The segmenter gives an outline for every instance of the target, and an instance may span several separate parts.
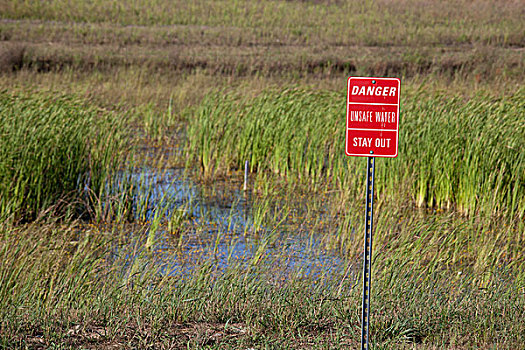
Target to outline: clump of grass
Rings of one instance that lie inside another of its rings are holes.
[[[313,104],[322,101],[333,101],[333,94],[292,89],[280,91],[268,91],[252,99],[246,99],[236,95],[218,93],[208,95],[200,105],[195,117],[189,119],[188,135],[190,151],[196,154],[205,174],[209,175],[215,170],[230,168],[241,169],[245,160],[249,160],[251,170],[269,170],[284,175],[294,175],[298,177],[308,177],[317,178],[322,175],[325,158],[318,150],[330,142],[330,138],[340,138],[343,132],[336,127],[337,120],[333,117],[323,118],[324,114],[337,115],[341,106],[336,103],[325,104],[322,111],[314,108]],[[326,131],[319,134],[319,130]]]
[[[0,72],[6,72],[15,71],[21,69],[24,63],[25,46],[18,44],[13,45],[4,45],[0,46]]]
[[[106,184],[112,173],[116,171],[121,163],[125,149],[124,128],[116,116],[97,108],[92,107],[77,99],[65,96],[53,97],[40,93],[10,93],[3,90],[0,94],[0,180],[0,215],[4,217],[9,216],[16,220],[30,220],[35,218],[39,212],[52,206],[63,209],[74,203],[73,209],[85,211],[93,208],[94,200],[103,194]]]
[[[525,129],[522,122],[524,93],[523,88],[502,98],[480,93],[468,99],[436,93],[417,92],[401,102],[399,158],[379,163],[377,173],[379,194],[390,194],[399,200],[400,188],[407,188],[408,196],[420,206],[449,208],[455,206],[467,214],[482,210],[488,213],[505,213],[508,217],[523,216],[525,209],[525,157],[520,150],[525,148]],[[312,183],[322,181],[357,196],[363,180],[364,160],[344,157],[345,119],[345,96],[339,92],[316,91],[304,89],[286,89],[282,90],[268,90],[253,98],[247,98],[231,93],[216,92],[206,97],[189,121],[188,134],[188,154],[194,155],[206,176],[233,168],[239,170],[248,159],[252,170],[271,171],[289,178]]]
[[[400,138],[400,154],[406,154],[397,165],[398,172],[409,169],[409,165],[415,168],[416,181],[413,187],[418,204],[442,207],[450,207],[455,204],[463,211],[472,213],[479,207],[488,208],[490,213],[508,210],[511,217],[515,214],[523,215],[525,210],[525,160],[524,153],[518,150],[525,148],[525,127],[523,120],[525,90],[521,89],[508,96],[500,97],[492,97],[481,94],[467,100],[457,96],[414,97],[403,105],[404,115]]]

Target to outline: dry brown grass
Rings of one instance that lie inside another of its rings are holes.
[[[17,43],[13,44],[5,43],[0,45],[0,72],[9,72],[18,70],[23,67],[24,63],[24,55],[26,50],[25,46]]]
[[[182,72],[206,71],[210,75],[290,77],[303,79],[310,76],[318,78],[353,75],[367,75],[411,77],[417,75],[438,75],[448,77],[474,76],[479,80],[506,79],[523,80],[524,58],[525,29],[521,18],[525,7],[518,1],[493,2],[481,0],[427,1],[406,0],[401,2],[383,1],[361,3],[329,1],[253,2],[200,2],[167,4],[165,0],[156,0],[147,4],[141,2],[125,3],[116,6],[105,0],[96,1],[88,5],[80,1],[68,2],[67,11],[58,11],[63,2],[59,0],[49,3],[27,1],[24,5],[4,4],[2,11],[4,18],[0,23],[0,37],[10,43],[18,43],[28,46],[24,63],[38,71],[60,70],[69,67],[79,70],[102,70],[117,66],[151,67],[155,70]]]

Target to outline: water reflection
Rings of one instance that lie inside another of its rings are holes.
[[[175,234],[162,225],[155,233],[155,243],[150,256],[161,268],[161,272],[173,275],[180,275],[205,262],[213,262],[215,269],[222,270],[232,265],[253,266],[263,264],[270,264],[285,274],[291,271],[300,272],[305,278],[328,273],[341,272],[345,269],[345,261],[336,253],[324,247],[323,236],[325,232],[318,226],[309,225],[306,221],[305,217],[326,219],[326,214],[321,210],[307,215],[308,207],[304,200],[298,200],[295,205],[284,208],[279,206],[278,200],[269,198],[262,199],[242,190],[242,178],[220,178],[204,183],[197,182],[183,169],[176,169],[162,172],[151,169],[145,169],[132,175],[131,179],[136,189],[137,208],[142,206],[140,213],[148,224],[155,220],[155,215],[162,215],[162,221],[168,222],[176,216],[183,216],[185,230],[181,233]],[[140,249],[134,249],[134,253],[127,254],[135,257],[144,252]]]

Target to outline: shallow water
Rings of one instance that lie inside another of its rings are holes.
[[[173,275],[180,275],[205,262],[212,262],[217,270],[223,270],[232,266],[272,265],[285,275],[293,271],[305,277],[314,277],[347,269],[349,263],[337,252],[326,248],[323,239],[328,232],[326,226],[312,225],[312,218],[326,221],[326,213],[322,210],[308,211],[308,201],[314,198],[298,198],[295,204],[284,209],[278,205],[278,198],[268,198],[262,199],[251,192],[242,190],[242,175],[218,179],[204,183],[195,182],[182,168],[162,172],[146,168],[131,175],[131,180],[137,185],[137,202],[148,203],[145,218],[147,223],[151,223],[159,212],[168,222],[172,215],[181,215],[181,209],[184,213],[184,228],[189,227],[182,235],[169,232],[163,224],[155,233],[155,242],[152,255],[155,261],[161,268],[161,272]],[[142,251],[135,248],[128,254],[135,257]],[[146,235],[143,231],[138,238],[144,241],[149,232],[146,228]]]

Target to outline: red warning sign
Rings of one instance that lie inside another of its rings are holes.
[[[349,77],[348,82],[347,103],[346,155],[351,156],[382,157],[394,158],[398,155],[399,106],[400,96],[400,79],[393,78]]]

